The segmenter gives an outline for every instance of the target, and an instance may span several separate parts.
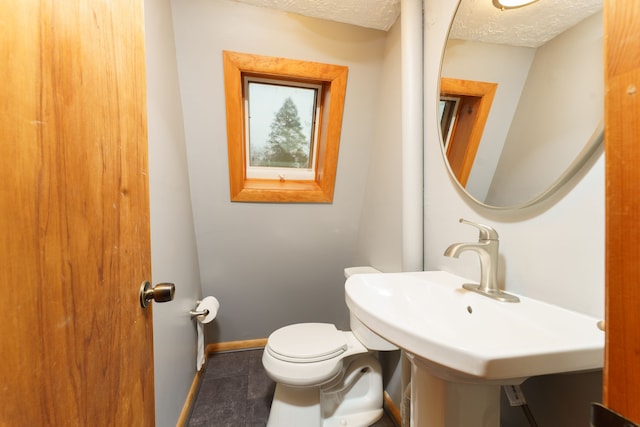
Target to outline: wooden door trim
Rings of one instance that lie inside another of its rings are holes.
[[[640,195],[640,140],[640,22],[637,18],[640,13],[640,3],[608,0],[604,2],[605,109],[606,219],[606,333],[603,397],[606,406],[636,423],[640,422],[640,359],[640,287],[638,283],[640,275]]]

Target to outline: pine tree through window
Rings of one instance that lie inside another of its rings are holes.
[[[245,77],[246,108],[247,138],[247,178],[314,180],[315,173],[316,141],[317,134],[315,126],[320,109],[319,102],[321,91],[321,85],[299,84],[293,85],[278,81]]]

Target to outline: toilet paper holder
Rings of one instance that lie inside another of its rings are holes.
[[[197,317],[201,316],[205,316],[209,315],[210,311],[207,309],[206,309],[199,311],[195,310],[191,310],[190,312],[191,320],[192,320]]]
[[[209,309],[197,310],[197,308],[202,302],[202,300],[197,300],[196,303],[196,308],[192,310],[190,310],[190,314],[191,320],[192,320],[198,317],[205,317],[209,315],[210,314],[210,310]]]
[[[200,323],[208,323],[215,319],[217,315],[219,306],[219,302],[216,298],[211,296],[207,296],[201,300],[196,301],[196,306],[189,313],[192,320],[196,319]]]

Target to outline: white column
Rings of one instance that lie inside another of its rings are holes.
[[[402,265],[403,271],[419,271],[423,270],[423,119],[423,15],[422,0],[401,0],[401,11],[402,103],[402,209]]]

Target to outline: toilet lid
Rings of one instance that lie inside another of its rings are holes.
[[[269,336],[267,346],[267,350],[276,358],[282,360],[300,363],[305,363],[316,362],[330,359],[344,353],[347,349],[347,343],[342,333],[339,332],[333,324],[319,323],[305,323],[291,325],[278,329]]]

